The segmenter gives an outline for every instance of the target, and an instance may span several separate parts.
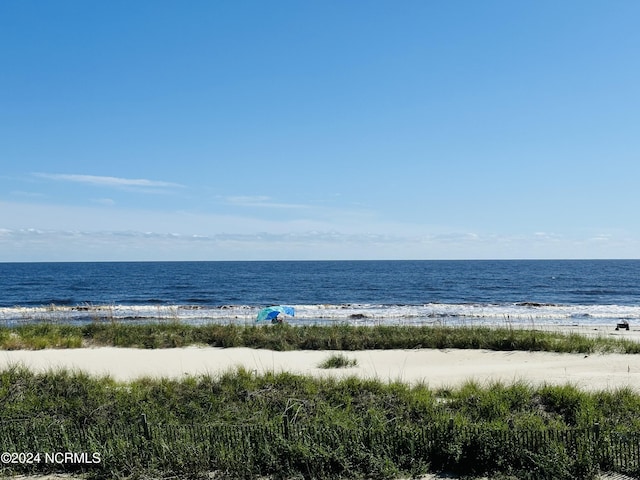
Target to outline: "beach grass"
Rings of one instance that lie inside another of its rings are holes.
[[[0,349],[77,348],[83,346],[107,346],[141,348],[170,348],[203,345],[219,347],[244,347],[268,349],[280,351],[293,350],[334,350],[407,349],[425,348],[438,349],[486,349],[500,351],[542,351],[564,353],[618,353],[635,354],[640,353],[640,343],[627,339],[602,337],[589,337],[575,333],[563,333],[532,329],[519,329],[503,327],[466,326],[462,327],[428,326],[357,326],[342,324],[326,326],[293,326],[284,324],[264,326],[225,325],[215,324],[196,326],[175,322],[152,324],[110,323],[96,322],[81,326],[39,323],[0,328]]]
[[[243,369],[179,379],[144,378],[124,383],[66,370],[36,373],[17,365],[0,372],[0,439],[5,449],[67,448],[101,453],[100,465],[4,465],[2,473],[12,473],[80,470],[95,478],[155,477],[202,478],[214,470],[223,478],[395,478],[444,469],[466,475],[502,474],[528,479],[590,479],[603,466],[611,468],[604,443],[582,441],[575,432],[593,432],[594,425],[602,425],[601,439],[633,433],[639,429],[640,396],[629,389],[587,393],[571,386],[533,386],[527,383],[481,385],[471,382],[453,389],[432,389],[422,384],[412,386],[353,377],[341,379],[308,377],[274,372],[259,375]],[[637,475],[640,469],[635,463],[625,471]]]
[[[217,375],[188,376],[180,379],[142,378],[127,382],[62,369],[37,374],[17,364],[0,372],[0,439],[5,450],[54,449],[98,451],[102,460],[99,465],[67,464],[3,465],[0,474],[78,472],[93,478],[205,478],[215,471],[218,478],[354,478],[385,479],[420,475],[428,471],[448,470],[463,475],[488,475],[525,479],[591,479],[602,468],[639,476],[640,460],[629,454],[621,455],[632,463],[615,464],[615,439],[633,439],[628,451],[640,450],[639,394],[630,389],[588,393],[572,386],[535,386],[525,383],[480,385],[471,381],[459,387],[433,389],[423,384],[410,385],[355,378],[316,378],[272,372],[262,374],[240,369]],[[197,345],[262,348],[277,350],[337,350],[325,360],[324,368],[354,367],[353,361],[343,352],[371,349],[449,348],[594,353],[639,353],[640,345],[630,340],[507,328],[422,326],[294,326],[186,325],[178,323],[136,324],[97,322],[82,326],[43,323],[0,328],[0,349],[74,348],[92,346],[167,348]]]
[[[352,359],[345,355],[340,353],[341,354],[332,354],[322,362],[319,364],[319,368],[327,369],[336,368],[349,368],[357,366],[358,363],[356,359]]]

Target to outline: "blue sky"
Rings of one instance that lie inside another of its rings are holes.
[[[0,7],[0,261],[344,259],[587,258],[640,258],[640,134],[640,3],[634,0],[438,1],[108,1],[1,1]]]

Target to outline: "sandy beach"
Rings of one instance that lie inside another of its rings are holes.
[[[342,377],[349,376],[410,383],[422,382],[434,388],[454,387],[470,380],[482,383],[523,381],[535,384],[571,384],[583,389],[594,390],[628,387],[640,392],[640,355],[610,354],[572,354],[543,352],[437,349],[341,351],[290,351],[284,352],[247,348],[222,348],[193,346],[185,348],[147,349],[101,347],[89,348],[0,351],[0,369],[13,365],[22,365],[39,372],[61,368],[84,371],[97,376],[110,376],[119,381],[127,381],[142,377],[163,377],[178,378],[186,376],[207,374],[216,375],[241,367],[257,373],[285,371],[305,375]],[[544,328],[565,333],[577,333],[581,335],[618,338],[640,341],[640,329],[616,330],[610,325],[602,326]],[[319,364],[337,352],[357,361],[357,367],[337,369],[322,369]]]
[[[84,371],[97,376],[108,375],[119,381],[127,381],[142,377],[163,377],[178,378],[190,375],[212,374],[217,375],[239,367],[258,373],[287,371],[292,373],[317,376],[350,376],[411,383],[423,382],[433,388],[454,387],[472,379],[480,383],[525,381],[534,384],[570,384],[589,390],[597,390],[627,387],[640,391],[640,355],[608,354],[568,354],[537,352],[473,350],[438,350],[426,349],[404,350],[376,350],[347,352],[325,351],[298,351],[280,352],[260,349],[197,347],[146,350],[126,348],[92,348],[27,351],[0,351],[0,368],[18,364],[39,372],[61,368]],[[318,365],[334,353],[341,353],[358,362],[356,367],[338,369],[321,369]]]

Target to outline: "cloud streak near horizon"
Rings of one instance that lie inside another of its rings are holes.
[[[531,258],[526,254],[553,246],[555,254],[546,258],[584,258],[584,252],[593,248],[594,244],[601,244],[602,257],[624,258],[625,254],[639,247],[633,239],[611,238],[603,243],[602,237],[572,238],[557,236],[552,240],[535,234],[512,236],[481,235],[473,233],[459,233],[424,235],[374,234],[357,234],[332,231],[311,231],[295,233],[272,233],[268,232],[244,233],[191,234],[133,230],[103,231],[22,228],[15,229],[1,228],[0,233],[0,261],[105,261],[128,260],[277,260],[367,259],[375,257],[393,259],[423,258],[442,259],[475,258]],[[496,244],[500,245],[504,255],[496,257],[492,249]],[[283,248],[289,253],[287,258],[281,257]],[[612,250],[620,253],[617,257],[611,255]]]

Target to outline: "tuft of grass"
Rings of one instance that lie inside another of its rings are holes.
[[[356,359],[352,359],[341,353],[339,354],[333,354],[319,364],[319,368],[326,369],[348,368],[357,366],[358,363]]]
[[[0,328],[0,348],[6,350],[38,350],[48,348],[79,348],[83,346],[83,340],[82,331],[76,326],[40,323],[11,328]]]

